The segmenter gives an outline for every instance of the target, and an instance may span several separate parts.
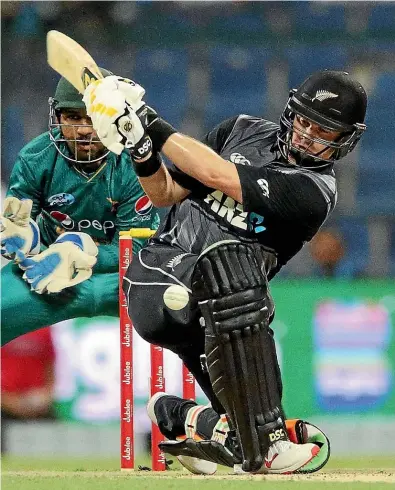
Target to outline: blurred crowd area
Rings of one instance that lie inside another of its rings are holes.
[[[283,276],[370,277],[395,277],[395,128],[393,103],[395,96],[395,2],[252,2],[248,1],[222,2],[102,1],[10,2],[2,1],[1,5],[2,17],[2,186],[6,186],[11,169],[20,148],[31,139],[47,129],[48,97],[53,95],[58,77],[46,64],[45,37],[48,30],[57,29],[71,36],[83,45],[100,65],[117,74],[132,77],[146,88],[146,100],[181,131],[198,138],[224,118],[240,113],[246,113],[277,121],[285,105],[290,88],[297,86],[313,71],[326,68],[348,70],[361,81],[369,95],[367,123],[368,129],[357,149],[338,164],[339,200],[335,213],[315,242],[300,253],[283,272]]]

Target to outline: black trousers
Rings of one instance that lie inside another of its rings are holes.
[[[128,312],[137,333],[146,341],[153,344],[159,345],[172,351],[179,356],[191,372],[217,412],[224,414],[224,410],[214,394],[208,373],[203,370],[199,356],[204,355],[205,333],[199,322],[200,314],[198,305],[192,294],[191,287],[191,281],[198,255],[186,252],[174,246],[158,244],[150,244],[134,257],[125,275],[123,283],[123,289],[127,298]],[[175,283],[188,289],[190,300],[187,306],[181,310],[175,311],[166,307],[163,300],[163,295],[167,288]],[[274,312],[274,306],[271,296],[268,300]],[[281,384],[281,375],[278,380]]]

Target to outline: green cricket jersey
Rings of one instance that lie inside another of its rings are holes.
[[[132,166],[129,152],[125,151],[119,156],[109,153],[98,170],[88,176],[80,172],[66,159],[60,155],[47,132],[34,139],[21,150],[12,171],[7,195],[22,198],[28,198],[33,200],[32,218],[36,220],[40,228],[42,242],[46,247],[53,243],[60,234],[66,231],[86,232],[99,244],[98,261],[93,271],[106,272],[115,272],[118,268],[118,239],[120,230],[128,230],[133,227],[157,228],[159,223],[158,214],[141,187]],[[134,240],[134,254],[142,247],[144,240]]]

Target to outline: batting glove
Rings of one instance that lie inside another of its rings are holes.
[[[97,260],[98,249],[92,238],[88,234],[80,232],[68,232],[63,234],[46,250],[33,258],[26,258],[19,263],[20,268],[24,270],[23,279],[31,285],[31,290],[39,294],[48,293],[57,293],[65,289],[76,285],[90,278],[92,274],[92,269]]]
[[[150,153],[152,145],[148,136],[145,135],[145,130],[135,112],[146,106],[142,98],[146,92],[142,87],[131,80],[115,76],[110,76],[103,79],[98,80],[88,86],[84,94],[83,100],[87,109],[87,114],[91,117],[93,126],[103,144],[111,151],[119,155],[125,148],[143,148],[146,156]]]
[[[4,204],[4,210],[2,215],[0,215],[0,227],[1,255],[8,260],[14,260],[17,264],[28,255],[33,255],[39,253],[40,249],[40,232],[37,223],[30,218],[33,202],[29,199],[21,200],[15,197],[6,197]]]

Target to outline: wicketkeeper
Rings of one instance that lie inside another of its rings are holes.
[[[80,93],[65,79],[61,77],[54,95],[49,101],[49,130],[38,136],[22,148],[14,164],[0,220],[1,254],[10,261],[1,271],[1,339],[2,345],[27,332],[73,318],[105,315],[118,316],[118,239],[120,231],[132,228],[156,228],[159,222],[158,214],[145,194],[133,170],[129,150],[114,154],[105,148],[98,138],[88,115]],[[145,240],[135,239],[132,247],[135,254],[143,245]],[[105,76],[111,73],[102,69]]]

